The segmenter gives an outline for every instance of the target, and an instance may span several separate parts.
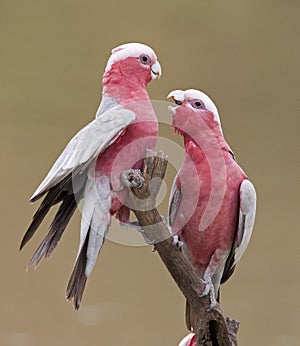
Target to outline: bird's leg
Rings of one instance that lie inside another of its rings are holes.
[[[169,223],[169,221],[168,217],[164,216],[165,215],[160,215],[161,218],[164,224],[164,225],[168,227]]]
[[[142,228],[138,221],[129,221],[127,222],[119,222],[120,226],[124,229],[127,230],[134,229],[138,231],[139,232],[143,232]]]
[[[131,221],[124,223],[125,222],[120,222],[120,226],[123,228],[128,230],[133,228],[134,229],[140,233],[144,239],[144,240],[147,245],[153,245],[154,247],[154,241],[152,241],[146,236],[145,232],[142,227],[139,223],[138,221]]]
[[[212,278],[215,273],[219,267],[223,265],[228,255],[228,251],[217,249],[212,256],[210,260],[209,264],[204,273],[202,281],[205,285],[205,288],[201,296],[204,296],[209,295],[211,304],[210,305],[208,309],[208,311],[209,311],[215,307],[217,303],[216,298],[216,292],[217,292],[219,288],[220,282],[217,282],[213,283]]]
[[[142,227],[138,221],[131,221],[124,223],[125,222],[120,222],[121,227],[128,230],[128,229],[132,229],[132,228],[138,231],[139,232],[143,233],[144,232],[142,228]],[[160,215],[161,218],[164,224],[167,225],[168,223],[168,218],[163,215]]]
[[[122,172],[120,176],[120,180],[121,182],[122,188],[125,186],[130,188],[134,187],[141,188],[144,184],[144,179],[140,170],[136,169],[130,169]]]
[[[201,297],[205,296],[209,294],[210,300],[210,305],[208,309],[208,311],[212,310],[216,305],[217,301],[216,300],[214,288],[213,282],[212,284],[211,274],[206,270],[204,274],[203,279],[200,280],[205,284],[205,288],[203,292],[202,293]]]
[[[134,229],[140,233],[144,239],[144,240],[147,245],[153,245],[152,252],[155,252],[156,251],[154,243],[155,242],[154,240],[150,240],[146,235],[145,232],[142,227],[138,221],[131,221],[124,223],[125,222],[120,222],[120,226],[123,228],[128,230],[133,228]],[[161,215],[161,217],[164,223],[167,218],[165,216]]]

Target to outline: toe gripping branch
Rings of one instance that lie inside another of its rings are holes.
[[[142,187],[131,187],[129,197],[132,210],[135,214],[139,223],[147,236],[150,240],[154,240],[155,248],[160,257],[181,291],[190,305],[195,316],[195,323],[192,329],[196,335],[196,345],[227,346],[232,346],[237,345],[237,340],[238,322],[225,317],[218,302],[214,308],[208,311],[211,303],[209,294],[203,297],[207,284],[202,282],[198,274],[189,262],[182,251],[175,251],[172,237],[168,229],[162,220],[155,206],[155,199],[160,187],[160,183],[164,177],[167,165],[167,157],[161,152],[157,154],[153,152],[148,151],[144,161],[143,173],[144,183]],[[161,178],[159,179],[154,179],[156,185],[150,189],[149,187],[152,178]]]
[[[140,188],[142,187],[144,183],[144,179],[140,170],[133,169],[129,169],[121,173],[121,182],[127,187],[132,188],[137,187],[135,188]]]

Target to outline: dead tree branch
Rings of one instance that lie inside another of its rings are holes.
[[[195,332],[197,336],[197,346],[203,345],[220,346],[233,346],[237,345],[237,340],[236,336],[238,329],[238,322],[225,317],[219,304],[209,312],[208,309],[210,302],[208,297],[200,297],[205,287],[198,275],[182,253],[172,245],[172,239],[168,229],[162,220],[155,206],[156,196],[158,192],[167,167],[167,159],[162,152],[158,154],[148,151],[144,161],[143,176],[145,180],[144,185],[140,188],[131,188],[129,199],[130,207],[135,214],[144,231],[144,235],[154,244],[156,250],[173,278],[196,314]],[[128,176],[128,181],[132,178]]]

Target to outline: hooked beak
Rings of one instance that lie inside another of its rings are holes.
[[[157,61],[152,65],[150,67],[151,71],[151,75],[152,79],[160,78],[160,77],[162,73],[161,67],[158,61]]]
[[[180,90],[176,90],[172,91],[168,94],[167,99],[172,98],[175,103],[169,106],[168,109],[170,112],[173,117],[176,113],[176,110],[178,106],[179,106],[183,103],[185,98],[184,97],[184,91]]]

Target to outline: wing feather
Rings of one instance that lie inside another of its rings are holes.
[[[255,189],[252,183],[248,180],[244,180],[240,187],[240,203],[239,220],[237,236],[237,246],[235,251],[234,262],[234,266],[238,263],[246,249],[249,243],[252,233],[254,225],[256,209],[256,194]]]
[[[221,282],[222,284],[229,279],[233,272],[237,264],[240,260],[248,245],[251,237],[254,225],[256,209],[256,194],[255,189],[252,183],[248,179],[244,179],[240,186],[240,203],[238,224],[237,231],[233,245],[230,253],[227,259]]]
[[[99,253],[104,242],[110,223],[111,192],[110,187],[109,178],[105,176],[93,177],[88,172],[88,178],[85,189],[85,197],[83,203],[81,224],[80,237],[80,243],[75,265],[70,278],[67,289],[67,297],[69,300],[73,299],[75,308],[78,309],[81,301],[85,286],[86,281],[94,267]]]
[[[34,201],[40,198],[43,194],[62,180],[71,173],[75,172],[79,173],[96,157],[119,137],[125,128],[135,120],[135,115],[132,111],[122,108],[115,108],[104,113],[99,117],[95,119],[83,128],[72,138],[54,164],[47,175],[33,195],[30,200]]]
[[[178,172],[173,182],[173,184],[171,190],[169,202],[169,225],[172,226],[174,224],[178,209],[180,205],[182,196],[181,193],[182,192],[178,189],[177,182],[179,176],[179,172]]]

